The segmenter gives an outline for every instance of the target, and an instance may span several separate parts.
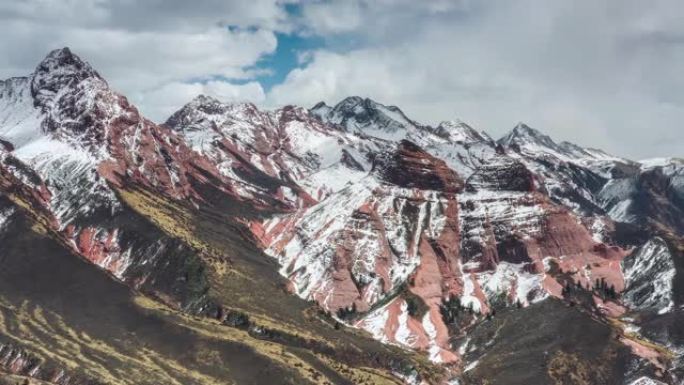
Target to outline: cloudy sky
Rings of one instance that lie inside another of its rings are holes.
[[[66,46],[88,61],[118,90],[135,102],[146,115],[160,122],[198,93],[210,94],[226,101],[251,101],[268,109],[289,103],[308,107],[322,100],[332,104],[349,95],[361,95],[402,108],[411,118],[433,125],[443,120],[461,119],[498,137],[522,120],[558,139],[603,148],[615,154],[635,158],[684,155],[684,4],[679,0],[574,0],[471,0],[332,0],[328,1],[286,0],[1,0],[0,9],[0,78],[29,74],[50,49]]]

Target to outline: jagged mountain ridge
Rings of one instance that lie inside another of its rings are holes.
[[[535,312],[537,302],[574,301],[593,315],[580,322],[594,322],[620,318],[636,308],[606,293],[626,289],[625,298],[641,298],[644,288],[621,261],[635,248],[660,239],[670,251],[656,267],[673,276],[671,285],[659,284],[656,298],[673,298],[663,313],[604,329],[625,341],[619,347],[642,368],[619,379],[626,382],[642,374],[673,382],[673,358],[629,335],[633,322],[646,324],[676,313],[680,305],[676,255],[681,236],[681,163],[641,164],[566,143],[559,143],[522,124],[497,142],[461,122],[445,122],[435,128],[412,121],[400,109],[357,97],[347,98],[332,108],[320,103],[310,110],[291,106],[264,112],[250,104],[225,104],[209,97],[198,97],[159,126],[143,118],[90,67],[66,49],[51,53],[31,77],[4,81],[0,93],[3,194],[13,191],[15,201],[30,201],[38,217],[70,250],[112,273],[115,278],[184,311],[227,318],[223,307],[236,305],[219,293],[226,283],[218,272],[224,268],[271,269],[261,248],[277,260],[293,294],[316,302],[340,321],[368,331],[379,340],[425,352],[431,360],[447,365],[448,377],[478,382],[462,372],[481,360],[463,352],[483,348],[468,344],[468,334],[477,335],[497,308],[519,304],[521,312]],[[227,242],[245,243],[251,255],[206,255],[197,249],[219,250]],[[662,333],[654,339],[677,352],[681,343]],[[410,382],[430,381],[424,371],[398,377]],[[453,319],[452,299],[458,299],[466,314]],[[167,210],[190,224],[158,214]],[[645,245],[635,257],[640,262],[649,248]],[[580,293],[568,293],[568,285],[581,287]],[[220,227],[222,237],[210,235]]]
[[[45,111],[30,89],[34,76],[2,82],[2,129],[3,145],[0,168],[3,205],[2,233],[8,237],[0,259],[8,265],[27,256],[20,253],[32,242],[46,247],[52,258],[81,258],[92,266],[83,273],[87,279],[115,280],[125,284],[129,293],[116,300],[124,304],[110,309],[112,319],[139,320],[119,326],[144,327],[146,317],[161,318],[162,332],[149,335],[154,341],[132,338],[121,340],[113,328],[107,330],[96,348],[104,367],[59,346],[65,343],[77,350],[92,349],[91,343],[72,334],[82,314],[58,305],[65,293],[51,289],[46,303],[27,290],[23,297],[0,293],[8,325],[34,322],[34,316],[17,311],[25,303],[40,312],[65,320],[51,338],[8,327],[2,330],[3,371],[15,372],[62,384],[93,383],[145,383],[270,382],[275,378],[292,384],[345,383],[362,378],[368,381],[398,375],[432,376],[435,371],[408,354],[331,326],[331,320],[319,316],[304,302],[284,292],[275,267],[254,245],[245,221],[271,211],[286,212],[295,206],[271,193],[271,181],[256,168],[240,164],[257,176],[247,185],[224,175],[212,161],[191,149],[172,129],[149,122],[92,71],[68,49],[52,51],[38,67],[39,76],[50,78],[50,71],[57,71],[50,83],[50,103]],[[158,337],[203,346],[193,354],[227,358],[236,354],[262,362],[253,368],[272,367],[270,371],[237,370],[217,371],[199,358],[183,357],[178,345],[154,343]],[[82,294],[71,294],[74,304],[85,303],[84,315],[97,311],[89,291]],[[39,282],[47,276],[38,268],[23,271],[20,282]],[[204,317],[201,324],[190,324],[168,311],[180,311]],[[137,376],[135,371],[145,367],[156,371],[156,375]],[[283,356],[274,353],[289,346],[300,350]],[[22,231],[37,234],[38,240],[15,236]],[[126,353],[129,346],[139,346],[144,355]],[[116,372],[121,364],[130,366],[130,371]],[[16,269],[2,270],[13,280]],[[200,341],[195,337],[198,330],[209,339]],[[163,363],[150,366],[150,355]],[[225,344],[237,348],[226,356]],[[97,276],[95,265],[109,273]],[[48,63],[66,62],[65,67]],[[168,328],[180,328],[169,335]],[[107,297],[107,290],[97,292]]]

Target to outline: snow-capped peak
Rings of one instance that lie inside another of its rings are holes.
[[[511,132],[497,141],[498,143],[506,146],[515,145],[522,147],[529,145],[535,145],[545,147],[552,150],[562,152],[562,149],[548,136],[520,121],[512,130]]]
[[[37,66],[34,72],[28,77],[14,78],[0,83],[3,89],[0,94],[0,135],[24,152],[31,143],[33,151],[42,151],[48,153],[55,148],[62,145],[69,147],[88,147],[94,155],[102,156],[106,122],[122,109],[118,102],[126,103],[125,98],[116,96],[109,88],[105,80],[87,63],[74,54],[67,47],[50,52]],[[45,141],[51,141],[51,146],[45,146]]]
[[[616,162],[629,163],[630,161],[609,154],[602,150],[591,148],[586,148],[570,142],[565,141],[557,143],[548,136],[533,128],[523,123],[518,123],[508,134],[498,140],[497,143],[513,149],[518,152],[522,152],[528,156],[536,157],[543,156],[552,156],[562,161],[568,161],[587,166],[599,166],[606,162]]]
[[[447,137],[450,141],[455,142],[471,143],[474,142],[488,141],[487,137],[480,133],[464,122],[460,120],[453,120],[449,121],[444,121],[439,124],[435,130],[435,134],[440,136]]]
[[[212,96],[202,94],[195,96],[189,103],[186,104],[189,106],[198,106],[217,103],[222,103],[218,99]]]
[[[258,121],[264,119],[263,115],[253,103],[245,102],[225,103],[211,96],[203,95],[198,95],[167,119],[165,125],[177,130],[182,129],[202,130],[220,126],[229,121],[239,120]]]
[[[637,161],[643,169],[648,169],[658,167],[667,167],[669,166],[684,167],[684,158],[665,157],[656,158],[644,159]]]
[[[84,61],[78,56],[71,51],[67,46],[63,48],[57,49],[50,51],[43,60],[38,64],[37,68],[45,68],[54,69],[59,68],[63,70],[71,70],[72,72],[87,71],[95,74],[95,71],[88,63]]]
[[[71,87],[87,79],[95,79],[106,87],[107,85],[103,78],[86,62],[82,60],[65,47],[64,48],[51,51],[38,65],[31,78],[31,91],[38,104],[43,107],[47,104],[63,89],[67,87]]]
[[[329,114],[332,109],[332,107],[331,107],[324,102],[322,101],[316,104],[309,110],[311,114],[317,117],[322,120],[324,119],[327,114]]]
[[[350,132],[355,132],[377,137],[383,139],[396,141],[406,138],[410,132],[418,130],[421,126],[410,119],[396,106],[387,106],[370,99],[357,96],[346,97],[332,108],[326,105],[317,104],[311,111],[313,115],[317,116],[323,121],[340,126]]]
[[[365,104],[367,108],[370,104],[375,104],[375,102],[368,98],[363,98],[359,96],[349,96],[344,99],[334,106],[334,109],[338,111],[348,111],[356,108],[357,106]]]

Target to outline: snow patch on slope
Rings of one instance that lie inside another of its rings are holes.
[[[14,212],[14,208],[8,207],[6,208],[0,209],[0,232],[3,230],[5,225]]]
[[[525,271],[525,264],[514,264],[506,262],[500,262],[494,271],[489,271],[478,274],[478,279],[489,299],[497,295],[503,293],[509,293],[514,289],[513,294],[511,299],[525,305],[537,302],[547,298],[549,294],[543,289],[542,284],[544,277],[542,274],[534,274]]]
[[[625,259],[622,263],[622,267],[625,279],[626,289],[623,295],[624,302],[633,308],[656,310],[660,315],[672,310],[674,306],[673,295],[673,280],[676,272],[673,258],[665,241],[660,238],[653,238]]]

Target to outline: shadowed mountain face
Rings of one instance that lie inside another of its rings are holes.
[[[225,104],[211,97],[198,96],[160,125],[147,120],[88,64],[67,49],[52,51],[30,76],[0,81],[0,372],[4,382],[39,381],[58,384],[272,384],[528,384],[676,384],[682,381],[684,341],[679,321],[684,291],[684,224],[684,161],[675,158],[635,162],[553,139],[521,123],[498,142],[462,122],[444,122],[434,128],[409,119],[399,108],[353,96],[332,107],[319,102],[312,110],[291,106],[266,112],[251,104]]]
[[[230,379],[238,383],[265,383],[279,381],[295,384],[310,383],[295,371],[282,365],[273,365],[273,361],[247,343],[222,338],[219,332],[215,335],[196,331],[190,323],[169,313],[145,306],[145,302],[127,287],[113,280],[104,272],[73,254],[61,244],[35,228],[24,214],[18,211],[9,218],[11,222],[0,238],[3,246],[0,282],[3,328],[0,343],[6,368],[19,374],[27,374],[47,381],[59,383],[108,383],[157,384],[177,381],[186,384],[201,384]]]

